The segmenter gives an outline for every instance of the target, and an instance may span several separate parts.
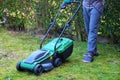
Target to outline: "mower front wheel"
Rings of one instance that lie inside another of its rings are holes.
[[[34,73],[37,75],[41,75],[43,71],[43,67],[39,64],[37,64],[34,69]]]
[[[23,70],[20,66],[21,62],[19,61],[16,65],[16,69],[19,71],[23,71]]]
[[[54,66],[57,67],[62,65],[62,62],[61,58],[56,58],[54,62]]]

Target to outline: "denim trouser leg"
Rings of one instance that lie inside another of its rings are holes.
[[[99,13],[99,11],[95,8],[90,8],[92,9],[86,8],[83,7],[83,11],[84,21],[85,26],[88,37],[88,53],[95,53],[97,49],[97,42],[98,30],[100,19],[101,13],[103,12]]]

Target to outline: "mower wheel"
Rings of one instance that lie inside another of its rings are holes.
[[[20,66],[21,62],[19,61],[16,66],[16,69],[19,71],[23,71],[23,70]]]
[[[62,62],[61,58],[56,58],[54,62],[54,66],[57,67],[62,65]]]
[[[39,64],[37,64],[34,68],[34,73],[37,75],[41,75],[43,71],[43,67]]]

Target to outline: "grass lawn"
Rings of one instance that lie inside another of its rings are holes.
[[[90,63],[84,63],[80,61],[84,58],[83,55],[83,54],[87,52],[87,44],[86,42],[74,41],[74,49],[72,55],[67,59],[65,63],[62,64],[62,66],[55,68],[52,70],[48,72],[43,73],[41,76],[37,76],[32,73],[28,72],[20,72],[16,70],[16,65],[19,60],[22,60],[28,57],[30,54],[32,52],[39,49],[39,38],[34,38],[25,34],[21,33],[22,34],[17,34],[11,33],[5,30],[1,29],[0,30],[0,80],[120,80],[120,52],[116,52],[118,51],[112,45],[108,44],[98,44],[98,47],[100,55],[97,58],[96,56],[94,62]]]

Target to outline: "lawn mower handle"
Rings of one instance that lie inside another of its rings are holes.
[[[49,28],[46,33],[43,37],[41,42],[40,43],[40,50],[42,47],[42,45],[48,34],[56,22],[56,18],[60,15],[61,8],[62,10],[61,5],[60,7],[52,22],[50,22],[49,27]]]
[[[59,34],[59,38],[56,43],[54,47],[55,52],[56,50],[56,46],[58,42],[60,39],[60,38],[64,32],[67,27],[70,27],[71,21],[72,21],[79,10],[81,6],[81,2],[79,2],[79,5],[77,9],[73,15],[68,21],[65,25],[60,35]],[[40,50],[42,47],[42,45],[48,34],[56,22],[56,18],[60,15],[61,7],[60,7],[56,15],[55,16],[55,17],[51,23],[50,21],[49,28],[46,33],[43,37],[41,42],[40,43]]]

